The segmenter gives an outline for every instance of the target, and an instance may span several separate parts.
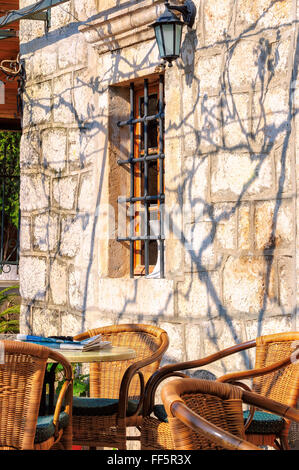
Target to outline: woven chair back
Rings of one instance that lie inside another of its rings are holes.
[[[29,345],[21,342],[4,340],[0,342],[0,347],[4,347],[4,361],[0,365],[0,448],[5,449],[33,449],[36,426],[38,416],[44,376],[47,359],[48,356],[44,349],[36,345]]]
[[[287,405],[296,407],[299,394],[299,363],[295,359],[294,362],[283,368],[268,374],[253,379],[253,390],[262,395]],[[263,336],[256,339],[256,363],[255,368],[260,368],[269,366],[274,363],[285,359],[294,353],[299,346],[299,333],[282,333],[274,335]]]
[[[187,407],[203,418],[224,430],[233,434],[237,437],[244,439],[245,435],[242,407],[242,391],[237,387],[232,386],[228,384],[223,384],[212,381],[193,379],[185,379],[176,381],[181,383],[176,390],[178,395],[183,401]],[[195,431],[188,427],[175,417],[171,417],[168,412],[168,418],[174,444],[176,450],[221,450],[224,448],[216,444],[207,438],[204,433]],[[173,402],[177,399],[172,396]]]
[[[133,359],[120,361],[95,363],[90,365],[90,393],[92,397],[118,398],[121,381],[125,372],[130,365],[151,356],[161,346],[162,340],[162,335],[165,331],[155,326],[143,325],[118,325],[114,326],[106,327],[88,331],[90,336],[100,333],[104,341],[111,341],[113,346],[123,346],[135,350],[137,356]],[[132,379],[129,391],[129,398],[138,400],[140,393],[140,382],[138,376]],[[141,371],[144,377],[146,383],[154,371],[158,369],[161,360],[161,356],[160,359],[142,368]]]

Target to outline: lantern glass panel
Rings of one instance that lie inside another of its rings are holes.
[[[165,49],[165,55],[167,56],[171,56],[175,55],[174,46],[174,24],[165,24],[162,26],[164,39]]]
[[[182,25],[180,24],[176,24],[175,31],[175,55],[178,56],[180,55],[181,40],[182,34]]]
[[[160,25],[159,25],[155,27],[155,31],[156,39],[158,46],[160,57],[164,57],[165,55],[164,45],[162,36],[161,27]]]

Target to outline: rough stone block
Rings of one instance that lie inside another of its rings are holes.
[[[63,69],[80,65],[84,65],[87,61],[88,55],[88,47],[86,43],[82,34],[77,35],[73,35],[69,38],[63,40],[63,47],[60,47],[58,51],[58,64],[60,69]]]
[[[294,331],[292,323],[292,315],[283,315],[281,316],[274,316],[271,318],[267,317],[263,317],[259,322],[255,321],[246,321],[246,332],[248,340],[252,340],[259,336],[277,333],[284,332]]]
[[[24,174],[21,175],[20,198],[20,202],[21,210],[25,212],[27,211],[30,212],[35,210],[46,209],[49,207],[49,179],[47,176],[40,174],[34,174],[32,175]]]
[[[224,306],[228,309],[236,312],[245,312],[247,315],[258,314],[265,304],[269,309],[277,300],[277,295],[275,285],[275,272],[272,257],[254,256],[250,257],[245,256],[243,257],[229,257],[225,264],[223,272],[223,292]]]
[[[20,145],[20,167],[23,169],[29,169],[39,166],[41,145],[39,133],[34,131],[27,132],[29,133],[22,134]]]
[[[184,238],[185,242],[184,246],[185,252],[185,270],[190,271],[194,271],[210,269],[214,269],[219,260],[217,254],[215,252],[214,239],[216,226],[211,222],[197,222],[199,223],[185,225],[184,234]]]
[[[20,250],[23,251],[29,251],[31,248],[31,221],[30,217],[22,217],[21,219],[20,234]]]
[[[27,299],[33,302],[37,300],[44,300],[46,295],[46,285],[47,273],[46,260],[41,258],[33,257],[26,257],[22,256],[20,260],[20,292],[23,299]]]
[[[20,327],[20,333],[24,334],[28,334],[32,333],[31,326],[32,325],[31,318],[31,306],[26,304],[22,302],[20,309],[19,323]]]
[[[81,176],[80,187],[78,199],[78,210],[81,211],[93,212],[95,209],[95,202],[98,192],[101,189],[96,190],[96,186],[95,182],[94,173],[86,173]]]
[[[45,32],[44,22],[40,21],[28,20],[24,21],[20,21],[20,31],[19,35],[21,44],[25,44],[33,40],[41,37],[44,36]],[[25,5],[22,6],[27,6],[32,4],[32,1],[30,1]],[[22,8],[21,4],[20,3],[20,8]]]
[[[85,315],[81,314],[77,314],[74,312],[70,312],[66,310],[67,311],[61,312],[61,334],[64,335],[69,335],[74,336],[87,330],[87,328],[83,328]]]
[[[243,150],[248,151],[248,140],[250,127],[249,122],[249,95],[245,94],[229,94],[222,98],[222,121],[224,144],[224,148],[233,151]]]
[[[54,129],[49,129],[44,131],[42,135],[42,157],[45,165],[54,170],[58,172],[64,170],[66,166],[67,135],[65,129],[56,128]]]
[[[77,110],[76,115],[76,121],[79,123],[89,120],[90,121],[99,120],[98,111],[96,104],[99,94],[99,83],[98,78],[89,75],[91,73],[87,73],[86,69],[84,69],[74,73],[74,87],[73,91],[74,103],[74,107],[73,109]]]
[[[197,75],[199,80],[200,94],[202,94],[205,92],[213,90],[218,90],[220,83],[221,77],[222,57],[221,53],[216,55],[206,56],[199,57],[196,65]]]
[[[82,237],[82,233],[84,229],[84,221],[82,217],[78,216],[73,217],[69,216],[62,220],[61,229],[61,238],[60,253],[62,256],[66,256],[71,258],[78,254],[80,247]]]
[[[199,158],[189,157],[184,159],[183,173],[182,177],[183,181],[184,195],[184,223],[195,221],[205,220],[207,217],[207,201],[208,189],[209,167],[209,161],[208,157]]]
[[[233,47],[231,47],[225,55],[224,68],[225,75],[224,76],[225,83],[227,88],[239,88],[247,86],[253,89],[261,85],[261,69],[268,66],[264,63],[266,54],[265,53],[263,43],[259,43],[258,40],[243,40],[235,43]],[[244,57],[246,57],[246,66],[243,65]]]
[[[266,194],[264,195],[272,194],[273,189],[273,171],[272,160],[270,156],[262,155],[257,156],[244,154],[226,153],[221,152],[213,156],[212,161],[212,168],[211,191],[212,198],[223,200],[223,198],[235,199],[242,196],[245,200],[247,196]]]
[[[53,181],[53,196],[54,202],[58,207],[62,209],[73,210],[75,206],[76,197],[78,184],[78,176],[70,177],[55,178]]]
[[[223,203],[219,203],[214,205],[213,221],[216,227],[216,235],[215,239],[217,246],[221,249],[235,249],[237,244],[237,218],[236,209],[234,204]]]
[[[69,142],[68,157],[70,168],[73,169],[83,168],[92,163],[93,163],[96,156],[99,150],[96,146],[95,140],[95,136],[93,132],[89,132],[86,130],[78,129],[74,129],[69,132]]]
[[[191,323],[187,323],[185,326],[185,334],[186,356],[186,360],[188,361],[197,359],[203,357],[202,330],[200,325],[195,324]]]
[[[255,240],[256,248],[260,250],[279,248],[290,248],[294,238],[294,231],[293,208],[292,202],[288,201],[279,200],[275,201],[268,201],[257,203],[255,210]]]
[[[93,274],[87,271],[86,269],[71,267],[69,274],[68,288],[69,296],[69,303],[71,307],[79,311],[95,307],[95,280]]]
[[[74,18],[72,12],[72,6],[71,1],[70,1],[63,4],[57,6],[51,9],[51,31],[58,30],[56,29],[61,28],[65,26],[69,23],[74,20]]]
[[[46,307],[42,308],[38,308],[32,307],[32,330],[33,334],[43,336],[51,336],[60,334],[60,316],[59,311],[54,310]]]
[[[74,10],[74,16],[82,21],[86,20],[94,15],[98,12],[96,4],[96,0],[92,0],[87,3],[83,2],[81,1],[83,0],[73,0]],[[106,9],[105,3],[101,3],[101,9],[104,10]],[[108,4],[108,9],[110,5],[111,4]]]
[[[266,28],[276,28],[277,26],[287,24],[292,18],[291,12],[292,4],[291,0],[282,0],[276,3],[271,0],[258,0],[253,2],[252,0],[240,0],[238,3],[236,13],[236,20],[239,32],[247,30],[249,25],[253,31],[254,27],[258,30]]]
[[[251,212],[249,204],[244,203],[240,205],[238,213],[238,248],[244,250],[250,249],[251,245]]]
[[[258,5],[259,24],[263,27],[268,28],[274,28],[288,23],[293,20],[292,16],[293,4],[291,0],[282,0],[278,2],[274,2],[271,0],[259,0]]]
[[[221,120],[221,103],[219,97],[210,97],[204,93],[201,97],[200,104],[197,106],[196,111],[198,115],[198,129],[194,128],[194,132],[197,136],[198,144],[197,151],[203,154],[217,149],[222,143]]]
[[[290,192],[292,192],[295,185],[295,175],[293,170],[294,166],[294,150],[292,142],[290,142],[287,149],[283,145],[277,149],[276,149],[274,157],[275,157],[276,175],[276,182],[277,192],[280,194]]]
[[[70,123],[74,122],[77,118],[77,113],[74,107],[73,98],[72,94],[73,88],[72,74],[68,73],[60,76],[54,79],[53,86],[53,118],[56,123]]]
[[[260,146],[261,149],[269,147],[280,139],[285,138],[286,132],[290,125],[291,116],[289,106],[289,91],[287,86],[280,86],[269,88],[263,92],[262,96],[260,92],[254,94],[252,108],[252,131],[256,144]]]
[[[219,42],[223,41],[225,37],[229,30],[232,19],[233,12],[232,7],[232,2],[229,0],[224,0],[221,5],[221,9],[219,9],[219,3],[215,0],[209,0],[204,3],[204,30],[205,44],[208,45],[216,44]]]
[[[227,313],[220,319],[210,320],[201,323],[202,331],[202,350],[203,358],[239,343],[246,341],[245,333],[242,322],[232,319]],[[249,363],[249,359],[246,352],[231,355],[221,360],[206,366],[207,369],[215,373],[217,377],[226,373],[248,369]]]
[[[175,97],[177,107],[182,109],[182,127],[184,138],[184,149],[185,155],[192,155],[196,152],[198,143],[197,140],[197,132],[196,115],[195,111],[200,101],[200,95],[198,83],[194,80],[189,85],[183,84],[182,94],[177,93]],[[183,97],[183,107],[182,104],[182,95]],[[176,105],[173,102],[172,106]]]
[[[137,315],[166,316],[173,316],[174,312],[174,281],[165,279],[146,279],[142,278],[138,279],[114,278],[115,279],[103,278],[98,280],[97,288],[99,295],[99,304],[103,312],[117,313],[121,319],[122,316],[133,314]],[[113,296],[107,295],[107,292],[114,292]]]
[[[39,50],[35,50],[30,58],[31,66],[29,71],[30,75],[29,76],[31,80],[46,79],[56,72],[57,68],[57,49],[56,51],[57,46],[56,44],[52,45],[43,47]]]
[[[57,305],[64,305],[67,301],[67,282],[68,276],[67,269],[66,265],[57,260],[53,260],[50,266],[50,286],[52,298],[53,303]]]
[[[169,346],[164,356],[164,360],[168,363],[182,362],[185,358],[184,349],[184,329],[183,325],[178,323],[160,322],[158,326],[166,331],[169,337]]]
[[[33,245],[35,250],[44,251],[49,251],[58,250],[58,227],[59,219],[56,214],[45,213],[35,217],[33,223],[33,230],[34,238]]]
[[[27,88],[23,98],[24,102],[23,128],[34,125],[37,125],[45,123],[50,122],[51,117],[52,101],[52,88],[51,81],[46,81],[44,82],[38,83],[33,86]]]
[[[178,282],[177,289],[177,295],[178,309],[180,316],[190,318],[206,318],[212,315],[214,316],[219,314],[221,304],[220,281],[219,273],[215,271],[210,273],[195,273],[187,278],[187,276],[184,282]]]
[[[296,287],[295,282],[295,269],[294,258],[285,256],[280,258],[278,262],[278,267],[279,289],[279,302],[280,306],[284,308],[288,313],[292,312],[295,307],[295,291]]]

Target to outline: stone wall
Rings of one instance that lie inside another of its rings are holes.
[[[297,287],[298,256],[296,232],[298,146],[295,132],[298,122],[297,109],[298,13],[295,0],[244,0],[196,1],[197,15],[193,30],[184,31],[182,56],[173,67],[165,69],[165,150],[166,206],[173,224],[166,241],[166,279],[131,279],[123,273],[113,276],[109,259],[117,254],[116,242],[109,240],[111,189],[111,149],[108,130],[117,117],[111,106],[112,86],[126,87],[130,80],[151,75],[161,69],[152,31],[147,27],[161,11],[163,1],[85,1],[74,0],[52,10],[52,29],[45,35],[41,24],[35,21],[21,21],[21,50],[27,74],[21,155],[21,206],[22,214],[20,280],[22,296],[22,330],[42,334],[72,334],[98,325],[129,322],[155,323],[166,329],[170,337],[170,346],[164,362],[186,360],[204,356],[227,346],[273,332],[298,330]],[[241,354],[208,368],[209,372],[218,375],[230,370],[238,370],[253,366],[253,355]]]

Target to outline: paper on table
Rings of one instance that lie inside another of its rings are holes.
[[[81,342],[82,346],[83,344],[83,351],[88,351],[92,350],[101,349],[105,347],[107,347],[111,345],[111,342],[109,341],[103,341],[101,340],[101,336],[100,334],[82,341]]]
[[[84,351],[97,350],[110,346],[112,342],[106,341],[102,341],[100,334],[82,341],[76,341],[66,340],[55,338],[31,335],[17,334],[17,341],[23,341],[41,345],[51,348],[57,349],[70,350],[80,350]]]

